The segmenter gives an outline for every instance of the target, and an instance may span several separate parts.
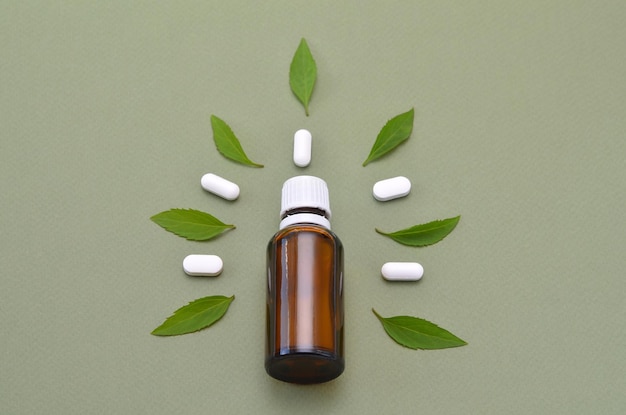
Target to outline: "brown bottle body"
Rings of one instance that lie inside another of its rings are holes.
[[[279,231],[269,242],[267,252],[268,289],[267,294],[267,332],[265,365],[267,373],[277,379],[288,382],[305,384],[329,381],[340,375],[344,370],[343,335],[344,318],[343,295],[343,245],[335,234],[321,226],[309,224],[295,224]]]

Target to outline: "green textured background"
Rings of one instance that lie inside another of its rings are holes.
[[[626,7],[623,1],[503,1],[269,2],[1,1],[0,9],[0,414],[414,413],[433,414],[622,414],[626,412],[626,302],[626,210]],[[269,379],[263,368],[266,242],[277,229],[281,182],[296,174],[320,175],[330,186],[334,228],[346,249],[346,372],[335,382],[305,388]],[[467,347],[438,351],[411,351],[389,340],[370,308],[384,315],[412,314],[436,322],[469,342]],[[148,333],[175,309],[194,299],[211,294],[237,295],[227,315],[209,330],[174,338],[157,338]],[[198,208],[237,225],[237,229],[206,244],[186,241],[160,229],[148,217],[172,207]],[[457,229],[440,244],[422,249],[402,247],[374,233],[374,227],[390,230],[461,214]],[[308,119],[288,87],[288,66],[301,37],[306,38],[319,66]],[[377,133],[388,118],[415,107],[415,126],[410,140],[385,158],[361,168]],[[266,164],[264,169],[246,168],[220,157],[213,144],[209,115],[218,115],[232,126],[251,159]],[[214,279],[189,278],[181,270],[182,259],[190,253],[215,253],[225,260],[224,274]],[[425,266],[424,280],[414,284],[388,284],[378,275],[381,264],[392,260],[417,260]],[[413,181],[412,193],[405,199],[379,204],[370,195],[374,181],[403,174]],[[210,171],[239,183],[243,194],[233,204],[202,191],[200,177]],[[309,128],[314,136],[313,164],[301,170],[291,162],[291,137],[298,128]]]

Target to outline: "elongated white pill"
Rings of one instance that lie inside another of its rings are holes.
[[[381,273],[384,279],[391,281],[417,281],[422,278],[424,271],[423,267],[419,263],[413,262],[386,262],[381,269]]]
[[[411,189],[411,183],[409,179],[403,176],[399,176],[387,179],[376,182],[373,187],[373,194],[374,198],[380,201],[386,201],[406,196],[408,195]]]
[[[212,173],[209,173],[202,176],[201,181],[201,186],[206,190],[227,200],[233,200],[237,199],[240,193],[240,190],[238,185],[230,181],[223,178]]]
[[[304,129],[299,129],[294,135],[293,158],[294,164],[299,167],[305,167],[309,165],[311,161],[312,134],[308,130]]]
[[[203,255],[193,254],[185,257],[183,261],[183,269],[185,273],[191,276],[217,276],[222,272],[223,266],[223,261],[218,255]]]

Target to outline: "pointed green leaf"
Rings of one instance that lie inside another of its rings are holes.
[[[214,115],[211,115],[211,122],[213,133],[213,138],[218,151],[227,158],[239,163],[253,167],[263,167],[263,165],[251,161],[246,155],[239,141],[228,124],[218,117]]]
[[[224,223],[210,214],[192,209],[180,209],[177,208],[159,213],[149,218],[154,222],[168,231],[185,238],[189,240],[199,241],[211,239],[225,231],[235,228],[234,225]]]
[[[289,80],[292,91],[304,106],[306,115],[309,116],[309,103],[316,80],[317,73],[317,69],[315,61],[304,38],[303,37],[293,57],[290,67]]]
[[[426,320],[420,318],[407,316],[398,316],[385,318],[381,316],[372,308],[373,312],[382,324],[384,329],[391,338],[399,344],[405,347],[413,349],[426,349],[430,350],[457,347],[467,345],[467,342],[457,337],[448,331]]]
[[[404,141],[408,139],[413,129],[414,115],[414,108],[405,113],[400,114],[389,120],[381,130],[378,135],[376,140],[366,160],[364,161],[363,166],[379,158],[392,150]]]
[[[193,301],[177,310],[158,327],[151,332],[151,334],[161,336],[169,336],[185,334],[197,331],[207,327],[213,324],[220,319],[227,311],[235,296],[227,297],[218,295],[201,298]]]
[[[421,247],[431,245],[440,241],[448,235],[456,226],[460,219],[460,216],[455,217],[442,220],[437,220],[424,224],[412,226],[412,227],[394,232],[386,233],[378,229],[375,231],[394,240],[399,243],[410,246]]]

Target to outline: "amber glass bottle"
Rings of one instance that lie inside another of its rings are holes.
[[[267,252],[268,289],[267,294],[267,330],[265,368],[270,376],[283,381],[302,384],[319,383],[332,380],[344,371],[343,336],[344,315],[343,306],[343,247],[339,239],[330,229],[330,211],[327,185],[323,180],[312,176],[297,176],[286,181],[283,187],[280,230],[269,242]]]

